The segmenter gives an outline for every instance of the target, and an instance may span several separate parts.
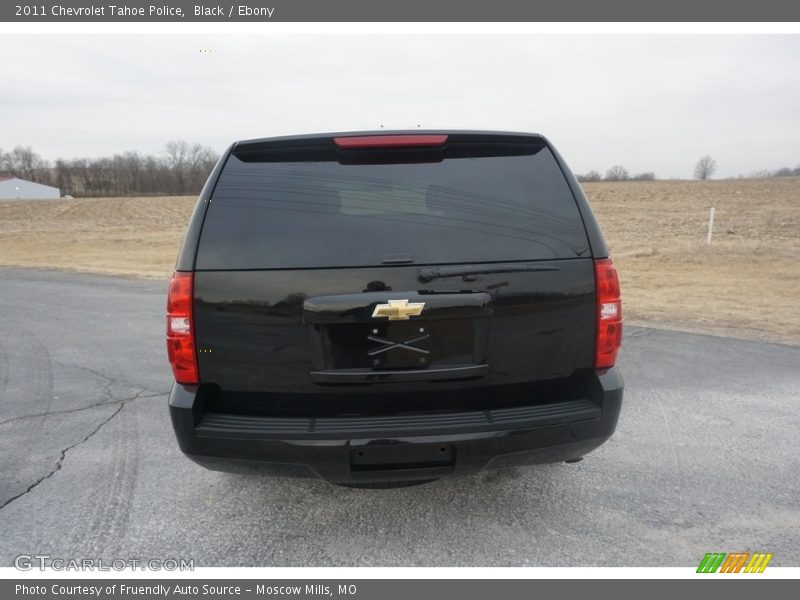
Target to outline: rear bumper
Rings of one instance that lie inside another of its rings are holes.
[[[169,402],[171,419],[181,449],[189,458],[210,469],[237,472],[262,472],[294,476],[317,476],[335,483],[358,483],[434,479],[444,476],[475,473],[488,466],[557,462],[582,456],[604,443],[614,432],[620,410],[623,392],[623,379],[615,368],[587,376],[586,397],[508,409],[436,414],[322,419],[254,417],[205,412],[202,395],[196,386],[174,385]]]

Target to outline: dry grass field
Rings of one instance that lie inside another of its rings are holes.
[[[678,329],[696,330],[761,340],[800,344],[800,178],[774,178],[757,180],[610,182],[589,183],[584,186],[607,239],[622,278],[623,302],[627,320],[643,324],[662,324]],[[712,205],[716,209],[713,241],[709,247],[706,243],[709,210]]]
[[[759,180],[611,182],[586,183],[585,188],[621,273],[626,321],[800,345],[800,177]],[[171,272],[183,232],[195,202],[194,198],[159,197],[36,201],[0,201],[0,265],[68,269],[142,277],[167,277]],[[711,206],[716,208],[715,233],[711,246],[706,245],[708,213]]]

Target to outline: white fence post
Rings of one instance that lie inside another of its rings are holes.
[[[710,211],[708,230],[707,239],[707,245],[710,245],[712,239],[714,220],[715,212],[715,208],[711,206]]]

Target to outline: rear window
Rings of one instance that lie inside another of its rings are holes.
[[[276,162],[275,158],[231,155],[222,172],[206,214],[199,245],[196,269],[207,270],[374,266],[397,263],[436,264],[534,260],[586,256],[590,250],[578,209],[564,176],[550,150],[545,145],[530,145],[511,154],[457,152],[440,156],[429,162],[376,160],[373,153],[368,164],[349,161],[323,160]]]

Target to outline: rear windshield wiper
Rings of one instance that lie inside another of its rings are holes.
[[[421,282],[429,282],[435,279],[448,277],[498,273],[522,272],[559,271],[559,267],[547,266],[540,266],[520,264],[507,264],[498,266],[482,265],[475,265],[444,267],[430,267],[421,269],[418,274],[418,280]]]

